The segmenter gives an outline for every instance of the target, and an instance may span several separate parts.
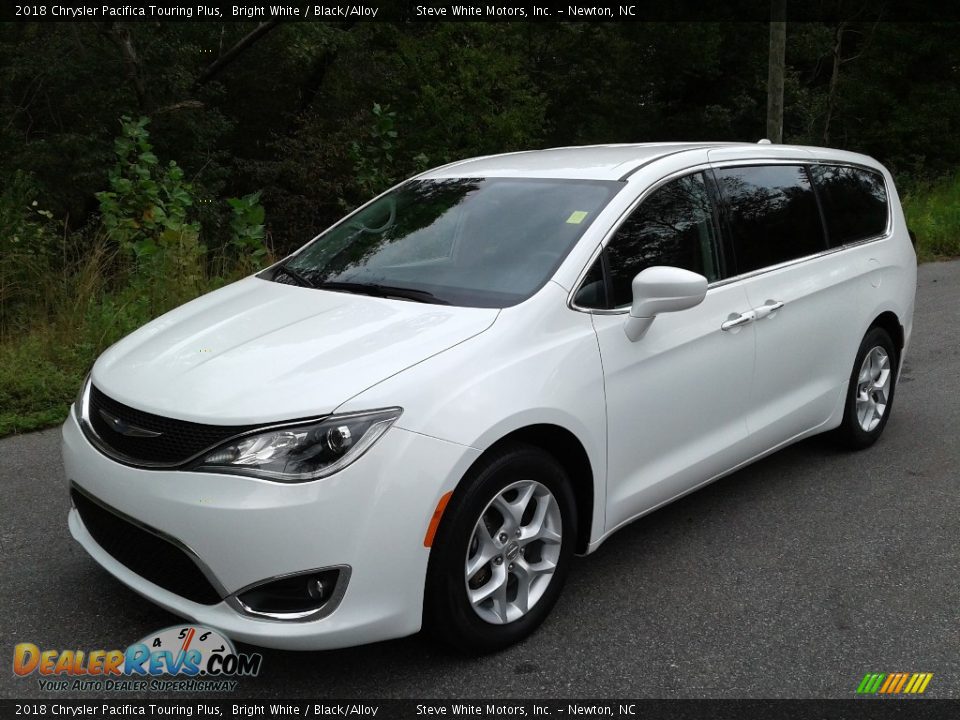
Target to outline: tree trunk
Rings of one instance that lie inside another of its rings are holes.
[[[194,83],[197,87],[210,81],[241,54],[278,25],[279,21],[272,20],[261,23],[247,35],[241,39],[225,53],[203,70]]]
[[[142,77],[140,63],[133,41],[130,29],[123,24],[116,24],[109,22],[100,26],[100,31],[120,50],[127,76],[134,91],[140,111],[148,114],[151,104]]]
[[[824,127],[823,138],[824,144],[829,146],[830,140],[831,123],[836,104],[836,96],[839,77],[839,73],[842,60],[842,41],[847,22],[840,22],[835,33],[834,42],[832,49],[833,59],[832,71],[829,86],[826,114]]]
[[[783,105],[785,62],[786,20],[786,0],[771,0],[771,12],[767,96],[767,138],[774,143],[783,143]]]

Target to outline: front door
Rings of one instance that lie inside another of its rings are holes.
[[[749,312],[750,306],[741,282],[713,285],[700,305],[684,311],[659,315],[639,341],[629,341],[623,329],[631,300],[631,279],[645,268],[658,265],[675,266],[705,275],[710,282],[722,281],[724,264],[709,195],[701,173],[697,173],[671,181],[652,192],[625,220],[610,241],[581,292],[601,311],[593,315],[603,366],[608,420],[607,531],[693,488],[741,462],[747,436],[745,417],[752,379],[755,347],[753,323],[720,326]],[[597,293],[597,278],[604,277],[606,293]]]

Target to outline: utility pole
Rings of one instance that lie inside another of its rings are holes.
[[[771,10],[768,75],[767,90],[767,109],[766,136],[774,143],[783,143],[783,137],[784,84],[785,64],[786,22],[786,0],[771,0]]]

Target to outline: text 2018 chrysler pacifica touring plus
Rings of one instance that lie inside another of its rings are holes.
[[[68,521],[73,536],[113,575],[153,602],[242,641],[282,648],[333,648],[408,635],[427,625],[459,647],[477,651],[499,648],[532,632],[558,599],[573,553],[590,553],[622,525],[789,443],[828,430],[853,449],[871,445],[885,428],[912,326],[917,264],[891,175],[872,158],[837,150],[769,145],[697,143],[566,148],[471,159],[434,169],[390,189],[268,270],[204,296],[155,320],[107,350],[95,364],[63,429],[63,454],[73,504]]]

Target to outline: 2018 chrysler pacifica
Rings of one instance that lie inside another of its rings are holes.
[[[153,602],[240,640],[283,648],[333,648],[407,635],[429,625],[452,643],[474,651],[495,650],[532,632],[558,599],[573,553],[589,554],[624,524],[792,442],[829,430],[853,449],[871,445],[885,429],[911,331],[917,265],[891,175],[870,157],[828,149],[766,145],[689,143],[566,148],[471,159],[431,170],[388,190],[268,270],[200,298],[153,321],[107,350],[95,364],[63,429],[63,453],[72,499],[69,524],[73,536],[113,575]]]

